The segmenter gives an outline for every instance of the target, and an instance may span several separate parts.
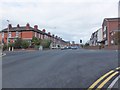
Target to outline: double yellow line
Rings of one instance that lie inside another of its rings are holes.
[[[98,85],[98,83],[100,83],[100,81],[102,81],[104,78],[105,80],[99,85],[96,90],[100,90],[109,80],[112,79],[112,77],[114,77],[116,75],[120,72],[117,71],[115,71],[120,69],[120,67],[116,68],[116,70],[112,70],[110,71],[101,77],[91,85],[91,86],[88,88],[88,90],[92,90],[93,88],[95,88],[96,85]],[[108,78],[105,77],[109,76]],[[110,76],[109,75],[110,75]],[[106,78],[106,79],[105,78]]]

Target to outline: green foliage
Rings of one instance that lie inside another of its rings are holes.
[[[24,48],[25,49],[29,47],[30,43],[28,41],[24,40],[18,38],[17,40],[16,38],[16,40],[13,44],[12,46],[16,49]]]
[[[31,44],[35,46],[38,45],[36,46],[40,45],[41,41],[41,40],[35,37],[33,37],[31,41],[33,43]]]
[[[42,44],[43,48],[49,48],[51,43],[51,41],[46,39],[45,39],[41,41],[41,46]]]
[[[3,51],[5,51],[7,49],[7,45],[5,43],[3,46]]]
[[[14,43],[10,43],[9,42],[8,47],[14,47],[16,45]]]
[[[17,39],[14,43],[14,48],[20,49],[22,45],[22,39],[17,38]]]
[[[85,45],[85,47],[89,46],[89,43],[85,43],[84,47]]]
[[[22,46],[21,44],[22,48],[24,48],[25,49],[29,47],[30,43],[27,41],[23,40],[22,42]]]

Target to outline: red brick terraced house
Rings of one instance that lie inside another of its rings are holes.
[[[103,41],[105,45],[110,46],[114,44],[114,40],[112,40],[112,36],[113,32],[119,31],[120,29],[120,18],[105,18],[102,25],[103,35]]]
[[[38,29],[38,26],[36,25],[34,25],[34,28],[29,25],[31,24],[27,23],[26,26],[20,26],[18,23],[17,27],[12,27],[11,23],[10,25],[9,23],[8,28],[6,28],[1,31],[0,32],[1,37],[2,39],[1,40],[4,44],[8,42],[15,42],[15,41],[17,38],[21,38],[22,40],[26,40],[30,42],[31,42],[31,41],[33,37],[36,37],[40,39],[47,39],[52,41],[52,47],[57,47],[57,45],[62,46],[66,45],[67,44],[66,41],[62,40],[63,39],[57,36],[53,35],[52,36],[50,32],[46,33],[46,31],[44,28],[42,31]],[[8,38],[8,41],[7,40]]]

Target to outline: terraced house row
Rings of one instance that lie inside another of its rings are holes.
[[[89,45],[92,46],[94,46],[101,45],[101,44],[105,46],[120,45],[120,18],[105,18],[103,21],[101,28],[97,30],[93,33],[92,33],[91,37],[89,41]]]
[[[35,37],[41,39],[47,39],[52,41],[52,47],[56,47],[61,46],[61,47],[67,45],[67,42],[65,41],[61,38],[57,36],[54,36],[56,35],[50,33],[49,31],[47,34],[45,29],[41,30],[38,29],[38,25],[34,25],[34,28],[29,25],[31,24],[27,23],[26,26],[20,26],[18,23],[17,27],[12,27],[11,23],[10,25],[9,23],[8,28],[3,29],[0,33],[1,42],[5,44],[8,42],[12,43],[15,42],[16,39],[19,38],[23,40],[28,40],[26,41],[31,42],[32,38]]]

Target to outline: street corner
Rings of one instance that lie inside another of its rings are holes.
[[[2,53],[1,52],[0,57],[6,56],[6,53]]]
[[[114,88],[117,88],[118,90],[118,86],[117,83],[120,77],[120,67],[117,67],[117,68],[110,71],[105,74],[95,81],[88,89],[89,90],[101,90],[105,88],[112,90],[110,89]]]

